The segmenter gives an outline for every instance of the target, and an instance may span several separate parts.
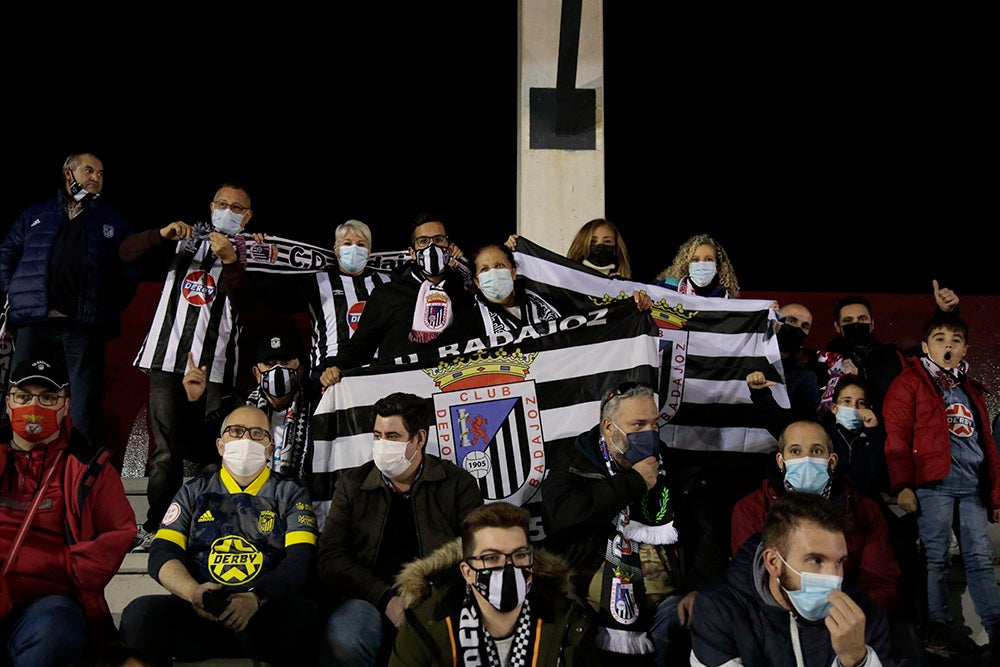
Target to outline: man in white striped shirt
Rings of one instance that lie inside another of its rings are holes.
[[[153,446],[147,465],[149,475],[148,492],[149,508],[146,521],[140,525],[133,550],[146,550],[172,498],[182,484],[184,459],[214,463],[217,459],[209,442],[202,447],[185,437],[175,411],[188,400],[181,381],[188,368],[189,352],[198,367],[206,367],[208,374],[205,409],[209,413],[219,408],[225,396],[234,392],[238,365],[238,340],[241,323],[238,316],[238,306],[223,288],[226,266],[236,266],[239,259],[234,240],[239,241],[242,231],[253,216],[250,196],[245,187],[237,183],[225,183],[216,192],[210,204],[211,223],[172,223],[186,227],[187,232],[178,243],[150,329],[133,365],[150,375],[149,416]],[[129,251],[139,257],[165,241],[156,229],[128,238]]]

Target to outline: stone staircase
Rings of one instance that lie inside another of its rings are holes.
[[[167,591],[148,574],[148,553],[128,553],[118,572],[106,589],[106,597],[116,624],[119,623],[122,611],[133,599],[145,595],[165,594]],[[128,498],[139,522],[145,518],[148,507],[146,492],[148,477],[123,477],[122,481]],[[194,662],[175,662],[174,665],[186,665],[194,667],[267,667],[268,663],[262,661],[244,658],[216,659]]]

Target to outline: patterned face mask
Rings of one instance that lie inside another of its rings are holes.
[[[416,252],[416,261],[426,276],[437,276],[443,274],[450,260],[450,256],[444,248],[432,244],[423,249]]]
[[[525,575],[525,570],[509,563],[501,569],[496,568],[490,569],[476,570],[475,588],[494,608],[501,612],[508,612],[513,610],[523,603],[531,587],[531,574]]]
[[[273,398],[283,398],[294,392],[298,386],[298,375],[296,371],[280,365],[275,366],[261,373],[260,388],[264,393]]]

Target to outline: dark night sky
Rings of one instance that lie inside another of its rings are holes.
[[[606,216],[624,229],[639,279],[650,279],[669,262],[678,244],[693,233],[710,232],[729,250],[745,290],[926,293],[933,277],[965,294],[1000,294],[994,268],[996,223],[995,186],[995,133],[986,130],[997,109],[987,93],[996,78],[959,43],[903,44],[900,37],[825,41],[812,34],[778,40],[704,29],[695,38],[684,22],[639,20],[618,3],[605,3]],[[478,3],[457,17],[446,9],[410,8],[385,27],[374,9],[360,10],[323,31],[303,17],[296,30],[238,40],[238,29],[156,38],[142,31],[101,44],[100,68],[80,77],[75,88],[57,86],[58,63],[21,57],[9,73],[5,110],[6,193],[0,211],[0,233],[29,204],[53,194],[65,154],[82,149],[97,151],[107,168],[106,195],[142,230],[178,219],[203,219],[217,183],[232,177],[247,182],[254,196],[256,229],[322,244],[336,224],[353,216],[373,226],[377,251],[404,246],[408,221],[421,209],[441,211],[453,237],[468,249],[515,232],[517,74],[516,3]]]

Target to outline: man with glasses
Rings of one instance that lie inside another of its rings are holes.
[[[394,273],[392,280],[375,288],[366,304],[354,335],[342,345],[337,355],[324,360],[320,381],[323,388],[339,382],[342,370],[357,368],[374,362],[392,363],[431,345],[456,319],[464,317],[472,310],[474,303],[470,287],[472,273],[461,251],[450,239],[439,215],[425,212],[416,218],[412,227],[409,251],[413,260],[403,265]]]
[[[121,257],[131,260],[137,259],[168,241],[175,241],[173,257],[149,331],[133,363],[136,367],[149,374],[150,393],[148,406],[152,449],[148,459],[148,513],[137,533],[134,551],[147,551],[170,500],[182,484],[185,458],[203,464],[215,461],[210,439],[191,443],[185,438],[179,414],[187,400],[182,381],[192,359],[196,368],[206,367],[207,375],[203,404],[206,415],[219,410],[226,396],[235,392],[239,357],[238,338],[242,324],[238,312],[249,304],[235,303],[224,283],[239,261],[234,245],[253,216],[250,195],[242,184],[227,181],[216,191],[209,207],[211,223],[199,222],[193,226],[178,220],[162,230],[150,230],[130,236],[122,245]]]
[[[203,439],[205,433],[212,434],[218,433],[226,414],[240,405],[252,405],[264,411],[269,423],[273,449],[268,465],[273,470],[301,480],[305,483],[317,510],[328,507],[328,503],[317,503],[311,484],[312,452],[311,422],[316,398],[305,372],[303,347],[291,324],[279,322],[258,333],[254,366],[250,369],[256,384],[243,399],[234,394],[226,397],[220,409],[206,414],[204,396],[208,375],[207,366],[197,367],[189,354],[189,369],[182,380],[187,398],[187,409],[180,413],[180,420],[192,427],[193,437]]]
[[[221,471],[201,474],[184,484],[173,499],[151,544],[148,571],[171,595],[140,596],[128,605],[122,614],[121,629],[124,642],[161,662],[243,657],[265,660],[275,665],[312,665],[318,607],[302,590],[314,565],[317,539],[316,521],[308,493],[299,481],[271,471],[266,464],[274,448],[266,415],[256,407],[242,406],[227,415],[216,445],[223,461]]]
[[[419,666],[440,664],[479,665],[599,665],[594,645],[593,611],[570,595],[569,565],[559,556],[531,546],[528,538],[530,515],[527,509],[498,500],[473,509],[463,522],[461,538],[448,543],[429,556],[406,566],[397,581],[407,606],[406,621],[395,641],[391,664]]]
[[[724,536],[714,535],[707,518],[710,504],[702,471],[682,450],[665,448],[659,438],[659,410],[653,389],[644,383],[625,382],[607,393],[600,406],[600,423],[569,444],[556,448],[540,490],[547,546],[565,557],[574,571],[574,590],[598,612],[597,646],[609,664],[632,664],[637,655],[655,655],[653,664],[670,664],[687,656],[690,646],[689,627],[695,597],[700,586],[723,572],[729,556]]]
[[[0,442],[0,550],[6,574],[0,575],[0,663],[48,666],[72,664],[86,647],[95,648],[112,637],[116,629],[103,591],[118,571],[135,533],[135,519],[117,469],[109,463],[110,450],[93,447],[71,424],[68,374],[59,350],[20,363],[15,367],[5,405],[12,429],[11,442]]]
[[[405,605],[394,583],[404,564],[426,555],[459,536],[464,517],[484,502],[476,479],[466,470],[424,451],[433,416],[428,399],[405,393],[393,393],[375,402],[373,460],[340,473],[319,543],[318,570],[321,581],[337,604],[327,620],[320,664],[351,665],[373,665],[388,654],[398,628],[403,624]]]

